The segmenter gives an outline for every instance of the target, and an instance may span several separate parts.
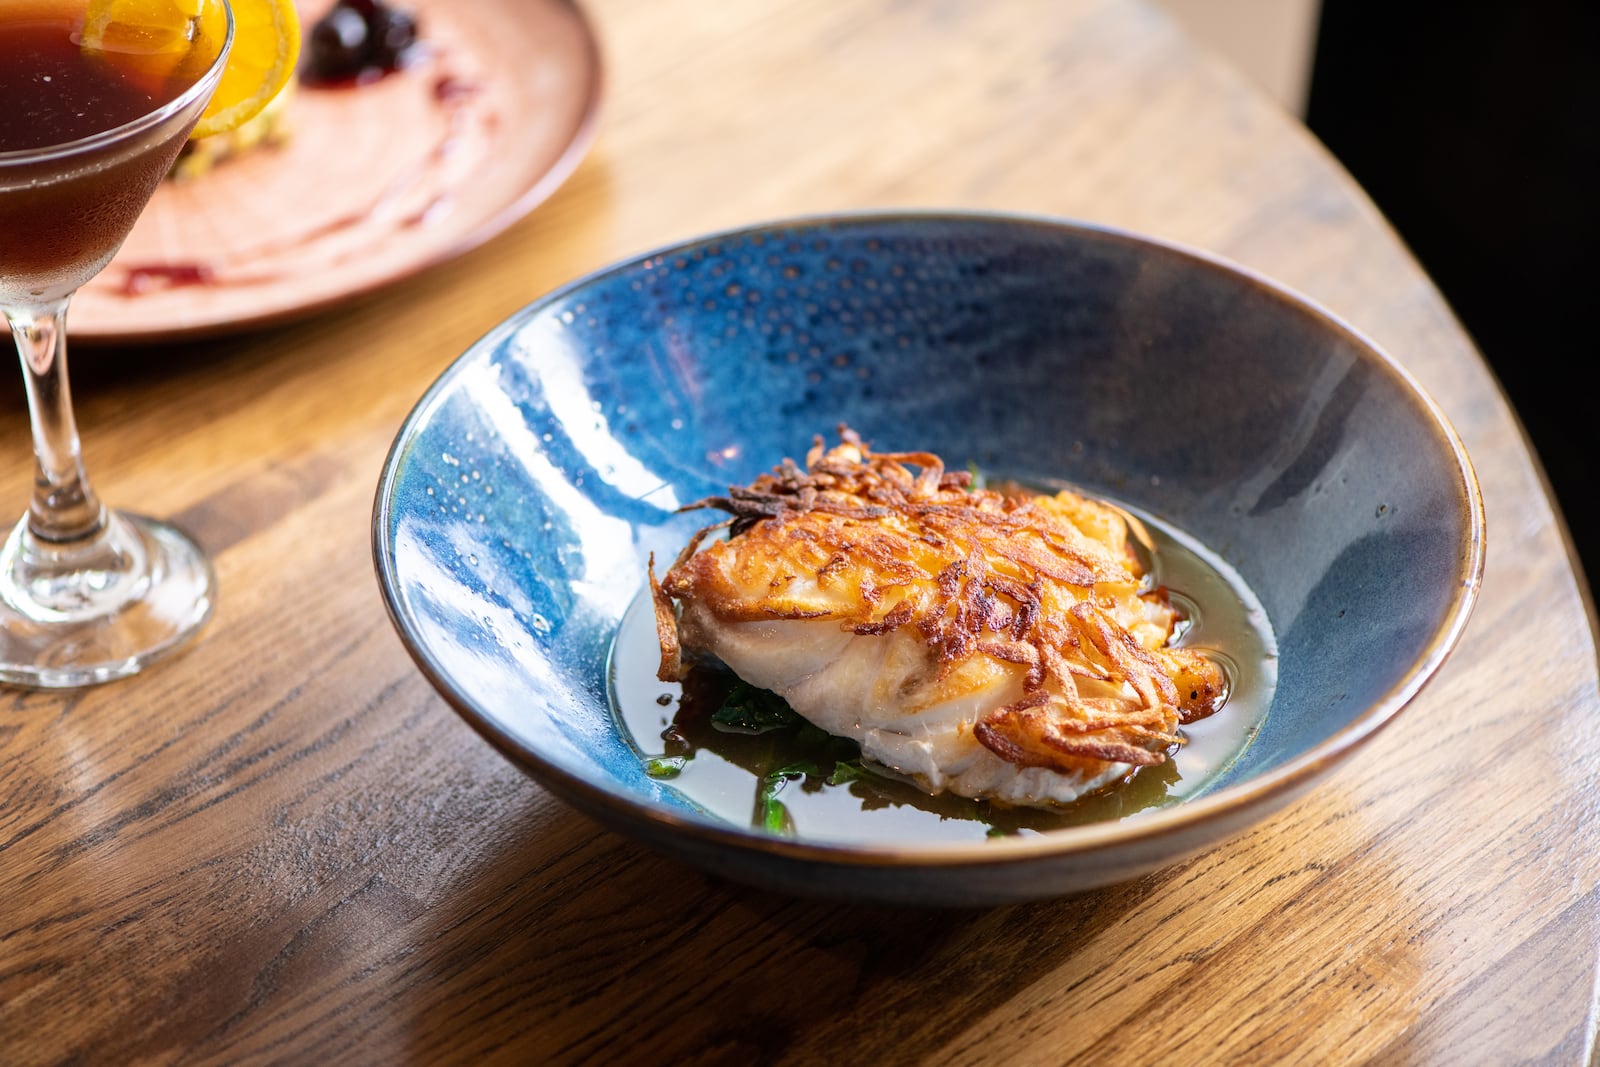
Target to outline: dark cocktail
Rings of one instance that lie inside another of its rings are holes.
[[[31,508],[0,549],[0,681],[39,686],[79,685],[122,677],[184,642],[210,615],[214,595],[211,567],[194,543],[164,523],[107,510],[84,476],[66,373],[65,314],[71,294],[105,265],[122,243],[191,131],[222,75],[233,25],[225,8],[210,0],[205,21],[197,3],[193,22],[177,21],[178,39],[119,34],[99,23],[86,0],[5,0],[0,5],[0,305],[17,344],[27,385],[37,463]]]

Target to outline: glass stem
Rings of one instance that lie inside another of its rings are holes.
[[[62,544],[93,538],[105,527],[104,507],[91,489],[84,470],[68,380],[65,323],[69,298],[53,304],[37,308],[9,309],[6,314],[21,358],[31,419],[36,461],[35,481],[28,519],[30,534],[43,542]]]

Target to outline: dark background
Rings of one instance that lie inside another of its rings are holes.
[[[1593,389],[1600,266],[1594,264],[1600,192],[1600,0],[1416,0],[1324,0],[1306,122],[1366,189],[1427,270],[1496,373],[1540,456],[1588,575],[1600,575],[1600,503],[1595,492],[1600,412]]]

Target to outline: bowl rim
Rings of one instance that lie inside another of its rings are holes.
[[[1256,271],[1211,252],[1115,226],[1042,213],[933,208],[850,210],[773,219],[701,234],[619,259],[559,285],[508,315],[455,357],[421,396],[400,427],[384,461],[373,508],[371,533],[374,564],[384,605],[403,644],[421,672],[461,717],[506,757],[561,796],[609,815],[614,826],[639,822],[712,846],[764,853],[772,857],[840,867],[941,868],[1006,865],[1104,854],[1155,841],[1289,799],[1385,727],[1430,681],[1458,643],[1478,598],[1485,564],[1485,514],[1480,486],[1465,447],[1440,407],[1410,372],[1373,340],[1321,304]],[[670,257],[762,233],[940,221],[1071,231],[1155,250],[1235,278],[1311,316],[1354,345],[1414,396],[1456,462],[1468,528],[1455,596],[1404,675],[1348,723],[1322,741],[1263,774],[1127,820],[1092,823],[1034,835],[940,843],[866,843],[811,841],[761,834],[749,828],[694,819],[638,797],[611,791],[564,769],[510,736],[489,713],[477,708],[417,638],[401,599],[392,547],[387,541],[396,482],[415,434],[469,362],[493,350],[542,311],[585,287],[660,257]],[[1174,849],[1173,860],[1194,851],[1190,846]]]

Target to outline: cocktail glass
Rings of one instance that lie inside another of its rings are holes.
[[[0,682],[45,688],[80,686],[125,677],[184,644],[211,615],[216,578],[200,547],[168,524],[104,507],[85,475],[68,380],[65,322],[71,295],[109,263],[171,165],[220,80],[234,31],[231,10],[218,54],[196,80],[168,103],[110,130],[52,146],[0,152],[0,305],[20,354],[32,424],[36,465],[31,507],[0,548]]]

